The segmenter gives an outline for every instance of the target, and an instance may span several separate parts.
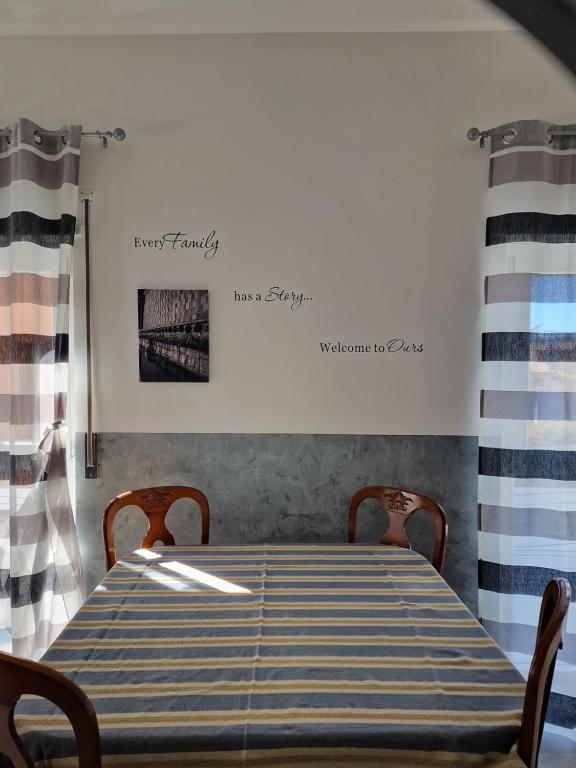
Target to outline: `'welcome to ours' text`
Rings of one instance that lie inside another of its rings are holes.
[[[424,345],[408,341],[401,338],[387,339],[384,343],[362,344],[345,344],[341,342],[319,342],[321,351],[331,353],[366,353],[405,352],[420,353],[425,351]]]

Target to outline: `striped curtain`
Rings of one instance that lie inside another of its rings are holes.
[[[497,131],[514,131],[505,138],[493,138],[491,144],[488,211],[484,260],[485,292],[480,433],[479,488],[479,551],[480,617],[489,632],[522,672],[527,672],[533,650],[541,596],[548,580],[559,575],[567,577],[576,597],[576,136],[551,136],[550,131],[576,131],[576,126],[556,126],[538,121],[523,121],[502,126]],[[572,605],[565,644],[559,655],[548,714],[549,730],[576,740],[576,606]]]
[[[65,427],[68,369],[68,311],[71,261],[78,196],[80,126],[64,127],[64,137],[38,137],[39,126],[22,118],[0,132],[0,310],[0,641],[3,649],[24,657],[39,658],[83,602],[83,583],[76,532],[67,484]]]

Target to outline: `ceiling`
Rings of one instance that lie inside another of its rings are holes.
[[[515,29],[515,24],[506,16],[483,0],[49,0],[0,0],[0,35],[153,34],[300,32],[457,31],[495,31]]]

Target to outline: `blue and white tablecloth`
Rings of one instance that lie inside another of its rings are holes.
[[[343,768],[504,766],[514,768],[524,765],[515,754],[524,692],[523,679],[430,564],[414,551],[388,546],[169,547],[139,551],[117,563],[42,660],[82,686],[97,710],[105,766],[161,768]],[[38,766],[75,767],[75,737],[62,714],[47,702],[24,698],[17,707],[17,727]]]

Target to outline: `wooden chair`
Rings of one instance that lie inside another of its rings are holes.
[[[349,505],[348,528],[348,543],[356,543],[357,527],[357,515],[360,504],[367,499],[372,498],[380,502],[388,512],[389,520],[389,526],[381,540],[381,544],[393,544],[411,549],[405,530],[406,522],[412,513],[419,509],[424,509],[432,514],[435,526],[435,541],[432,559],[432,564],[438,572],[442,573],[444,562],[448,530],[446,515],[442,507],[429,497],[394,487],[376,486],[366,486],[357,491],[352,497]]]
[[[206,497],[200,490],[185,486],[162,486],[129,491],[120,494],[107,505],[103,517],[103,532],[107,566],[108,570],[115,564],[116,560],[114,541],[113,522],[118,512],[126,506],[137,506],[141,508],[147,517],[149,526],[147,532],[140,543],[140,547],[151,547],[156,541],[160,541],[167,545],[175,545],[175,539],[165,526],[166,515],[173,503],[180,499],[186,498],[194,500],[200,508],[201,520],[201,545],[207,545],[209,538],[209,505]]]
[[[528,768],[536,768],[550,693],[557,653],[562,646],[571,595],[571,588],[569,582],[562,578],[556,578],[549,582],[544,592],[541,606],[534,653],[527,681],[518,746],[518,753]]]
[[[82,690],[70,680],[56,671],[44,665],[0,652],[0,753],[11,760],[14,768],[34,768],[34,763],[27,752],[15,728],[14,719],[15,706],[21,696],[27,694],[36,695],[49,700],[61,709],[70,721],[76,737],[79,768],[101,768],[101,750],[98,723],[93,706]]]

